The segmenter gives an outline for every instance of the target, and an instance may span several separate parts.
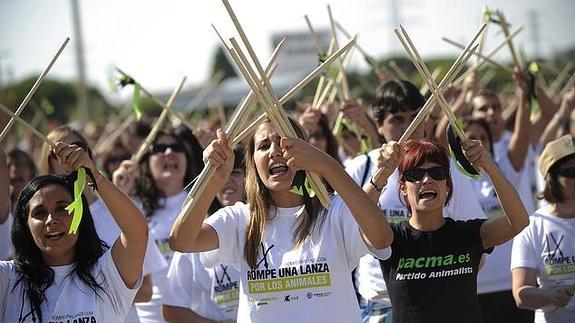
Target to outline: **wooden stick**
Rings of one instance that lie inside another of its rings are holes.
[[[200,89],[192,99],[186,104],[182,110],[186,110],[191,106],[193,110],[193,107],[200,104],[220,83],[224,76],[224,72],[220,70],[214,74],[206,84],[200,88]]]
[[[477,39],[484,31],[487,26],[485,23],[468,44],[463,52],[457,58],[440,83],[439,86],[442,90],[449,84],[450,84],[466,63],[470,58],[479,45],[472,46]],[[432,107],[435,103],[435,97],[431,96],[426,102],[410,125],[399,140],[400,144],[408,140],[419,125],[427,116]]]
[[[515,48],[512,41],[511,40],[507,43],[510,49],[514,63],[521,71],[524,67],[522,61]],[[508,37],[510,34],[507,21],[502,11],[498,10],[497,10],[496,14],[498,15],[499,19],[499,24],[505,36]]]
[[[404,80],[410,80],[410,79],[407,75],[399,66],[395,61],[396,60],[391,60],[389,63],[389,65],[397,76]]]
[[[237,64],[249,85],[256,94],[259,102],[265,109],[270,97],[277,109],[272,109],[270,116],[275,128],[281,135],[295,137],[295,131],[289,122],[274,91],[265,75],[262,67],[233,10],[229,4],[228,0],[222,0],[226,9],[240,36],[257,70],[267,89],[267,96],[261,91],[259,82],[251,82],[250,77],[255,73],[250,73],[251,67],[247,61],[243,62],[248,72],[246,75],[242,69],[242,64]],[[309,180],[323,206],[327,209],[329,206],[329,196],[320,178],[316,175],[306,171]],[[236,50],[240,60],[242,54],[241,49],[237,46]],[[235,61],[238,57],[233,56],[235,54],[233,50],[230,52]],[[274,123],[275,118],[280,123]],[[232,39],[232,45],[236,45]],[[286,129],[288,132],[284,133]]]
[[[139,82],[134,78],[118,67],[115,67],[116,71],[128,78],[132,79],[135,83],[139,85],[142,92],[151,99],[160,107],[164,107],[168,104],[166,103],[165,103],[160,100],[149,91]],[[172,110],[170,108],[169,112],[174,116],[179,119],[181,123],[191,130],[193,130],[194,129],[192,125],[183,117]]]
[[[131,157],[132,161],[139,163],[141,159],[147,151],[148,147],[153,141],[161,128],[178,94],[181,90],[187,78],[184,76],[179,84],[172,93],[162,112],[159,117],[154,126],[146,138],[142,143],[139,148],[136,154]]]
[[[513,38],[523,30],[523,27],[520,27],[503,40],[500,44],[493,49],[486,57],[491,58]],[[471,73],[479,69],[485,62],[483,59],[480,63],[475,65],[458,78],[454,83],[456,85],[460,83]]]
[[[105,139],[95,145],[94,152],[97,155],[101,153],[110,145],[116,141],[125,130],[129,127],[132,122],[136,120],[136,116],[132,113],[121,123],[119,127],[115,129],[112,133],[104,137]]]
[[[441,72],[441,67],[437,67],[433,70],[432,75],[432,76],[434,80],[437,79],[437,78]],[[420,92],[423,96],[424,95],[428,92],[429,89],[426,83],[424,82],[423,86],[420,88]],[[463,50],[466,47],[462,47]]]
[[[491,64],[495,66],[511,73],[512,73],[512,69],[497,62],[490,58],[485,56],[480,53],[475,53],[473,54],[477,56],[476,57],[480,58]],[[452,45],[461,49],[464,49],[464,46],[456,42],[445,37],[443,37],[442,40]],[[478,65],[480,61],[478,59]]]
[[[180,215],[186,217],[189,212],[197,202],[197,200],[193,198],[205,190],[206,186],[213,175],[216,169],[211,163],[207,163],[198,176],[192,181],[193,185],[184,202],[184,206]],[[238,106],[233,113],[227,126],[225,132],[230,138],[234,138],[241,129],[250,113],[251,108],[255,103],[255,93],[252,90],[248,95]],[[280,42],[275,49],[265,70],[267,76],[271,77],[275,69],[279,55],[284,44],[285,38],[280,41]],[[231,149],[240,141],[234,141],[232,140],[230,144]],[[222,37],[220,37],[226,49],[229,49]],[[220,35],[216,28],[212,25],[217,34]]]
[[[54,142],[49,139],[43,134],[35,128],[28,123],[22,119],[8,108],[1,104],[0,105],[0,109],[7,114],[11,116],[14,121],[20,123],[20,125],[26,128],[43,141],[54,149],[56,148],[56,146]]]
[[[399,29],[394,30],[400,41],[425,82],[427,83],[433,95],[449,121],[452,125],[454,130],[463,142],[467,139],[465,134],[457,125],[457,119],[453,113],[434,80],[410,38],[405,29],[400,25]]]
[[[481,77],[478,83],[478,87],[481,88],[485,88],[496,75],[496,73],[495,71],[490,69]]]
[[[304,19],[306,20],[306,23],[310,32],[312,39],[313,40],[316,47],[317,52],[319,53],[323,53],[323,50],[320,42],[310,21],[308,16],[306,15],[304,15]]]
[[[561,96],[568,92],[575,84],[575,72],[574,72],[564,86],[560,92],[560,94]]]
[[[312,103],[312,107],[319,109],[320,105],[318,103],[319,98],[322,92],[323,86],[326,81],[326,76],[322,75],[319,80],[316,89]],[[334,49],[335,44],[333,40],[332,38],[328,50],[328,54],[331,55]]]
[[[342,95],[345,101],[350,100],[350,90],[343,62],[343,59],[337,60],[337,65],[339,69],[342,74],[341,83]],[[330,27],[335,46],[335,50],[339,49],[339,43],[337,39],[337,33],[335,25],[335,21],[331,9],[331,7],[328,3],[327,7],[328,15],[330,22]]]
[[[554,81],[553,81],[549,87],[549,91],[555,92],[563,83],[568,76],[570,70],[573,65],[573,63],[572,62],[568,62],[558,74]]]
[[[62,44],[47,66],[40,75],[26,96],[17,109],[15,113],[16,117],[20,115],[44,79],[60,55],[67,45],[71,38],[67,37]],[[7,135],[15,120],[11,118],[0,134],[0,144]]]

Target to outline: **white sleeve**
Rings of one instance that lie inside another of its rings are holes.
[[[126,316],[138,291],[142,285],[143,279],[141,273],[133,288],[128,288],[125,284],[113,260],[111,249],[109,249],[98,261],[98,266],[101,274],[103,275],[104,279],[102,286],[106,292],[111,301],[111,304],[115,312],[124,317]]]
[[[167,277],[167,287],[166,292],[163,296],[162,303],[166,305],[186,308],[190,308],[192,303],[192,296],[190,292],[193,286],[193,281],[192,276],[194,272],[193,266],[188,256],[179,252],[175,252],[170,265]]]
[[[453,191],[451,199],[446,207],[447,215],[448,216],[455,220],[462,220],[464,221],[474,219],[482,219],[486,217],[477,199],[470,179],[461,174],[453,167],[453,163],[452,161],[450,169],[453,183]]]
[[[151,234],[148,237],[148,242],[144,259],[143,266],[143,276],[159,272],[168,267],[168,264],[163,256],[160,251]]]
[[[358,265],[360,258],[369,253],[380,259],[384,260],[390,257],[391,253],[391,248],[386,248],[379,250],[371,248],[365,240],[364,240],[359,227],[349,209],[340,196],[335,196],[331,201],[332,204],[327,218],[334,218],[338,219],[340,229],[343,234],[343,242],[346,254],[349,269],[352,270]]]
[[[208,268],[213,267],[220,263],[229,264],[238,267],[242,260],[243,250],[239,250],[243,244],[240,237],[240,229],[245,231],[245,227],[241,223],[241,218],[249,216],[249,207],[242,203],[238,202],[233,205],[222,208],[203,221],[212,227],[216,231],[218,238],[219,248],[208,252],[202,252],[200,258],[202,263]]]
[[[512,251],[511,260],[511,269],[515,268],[522,267],[537,269],[538,257],[537,259],[536,253],[533,247],[534,243],[533,238],[534,217],[532,215],[530,225],[526,228],[513,239]]]

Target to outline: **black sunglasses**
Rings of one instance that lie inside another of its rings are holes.
[[[564,168],[561,168],[557,170],[557,174],[560,176],[568,178],[575,178],[575,167],[568,167]]]
[[[444,180],[450,177],[450,173],[448,168],[441,166],[435,166],[437,167],[425,168],[412,168],[404,171],[403,176],[406,180],[410,182],[414,182],[421,181],[425,175],[427,173],[432,179],[437,180]]]
[[[154,144],[150,145],[149,150],[152,154],[164,153],[169,147],[173,152],[179,153],[181,153],[185,152],[185,148],[182,144],[178,143],[173,143],[171,144]]]

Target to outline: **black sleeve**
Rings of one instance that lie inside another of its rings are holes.
[[[472,237],[476,241],[480,242],[480,248],[482,253],[490,254],[494,250],[494,246],[487,249],[483,248],[483,244],[481,239],[481,235],[480,231],[483,224],[488,219],[473,219],[471,220],[464,221],[464,230],[462,230],[467,237]]]

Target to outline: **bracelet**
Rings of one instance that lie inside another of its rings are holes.
[[[370,179],[369,183],[373,186],[376,191],[381,192],[384,188],[387,183],[387,181],[380,187],[377,186],[373,180],[373,177],[370,177]]]

